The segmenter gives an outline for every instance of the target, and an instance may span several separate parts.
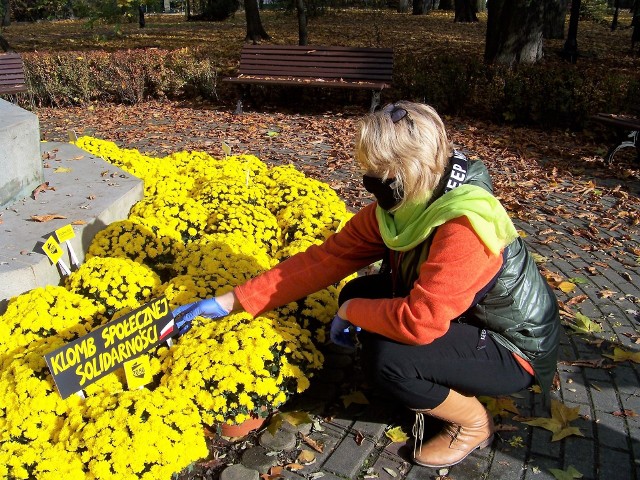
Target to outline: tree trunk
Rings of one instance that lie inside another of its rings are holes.
[[[632,50],[635,46],[636,42],[640,42],[640,0],[636,0],[633,11],[633,15],[632,24],[633,28],[632,37]]]
[[[478,22],[476,7],[476,0],[455,0],[455,13],[454,22],[467,23]]]
[[[245,0],[245,9],[247,28],[247,33],[244,41],[252,41],[255,45],[258,41],[265,40],[270,40],[270,36],[265,31],[261,21],[257,0]]]
[[[10,49],[10,45],[2,35],[0,35],[0,48],[1,48],[3,52],[8,52]]]
[[[10,25],[11,13],[10,4],[9,0],[1,0],[2,2],[2,9],[3,15],[2,20],[0,23],[1,26],[8,26]]]
[[[519,63],[534,63],[542,58],[542,30],[544,9],[542,2],[526,0],[489,0],[488,5],[488,14],[485,50],[485,62],[512,65]]]
[[[306,8],[304,0],[296,0],[296,5],[298,21],[299,39],[299,45],[303,46],[308,44],[308,36],[307,21]]]
[[[564,39],[564,29],[568,0],[545,0],[544,5],[544,15],[543,38],[548,39]]]
[[[144,5],[140,4],[138,7],[139,21],[139,27],[141,28],[145,28],[146,24],[145,17]]]
[[[409,4],[408,0],[399,0],[397,10],[398,13],[407,13],[409,9]]]
[[[487,9],[485,0],[476,0],[476,12],[485,12]]]
[[[427,13],[432,7],[433,0],[413,0],[413,8],[412,15],[422,15]]]
[[[567,37],[563,48],[562,55],[564,58],[572,63],[576,63],[578,55],[577,35],[580,12],[581,0],[572,0],[571,11],[569,26]]]
[[[444,10],[454,10],[454,7],[453,0],[440,0],[439,5],[439,9]]]
[[[612,20],[611,29],[611,31],[615,31],[617,27],[618,19],[619,16],[620,2],[619,0],[615,0],[614,5],[614,12]]]

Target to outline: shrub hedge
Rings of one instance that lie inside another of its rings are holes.
[[[640,73],[628,71],[588,71],[571,64],[546,63],[523,65],[510,69],[502,66],[486,65],[479,59],[455,57],[445,54],[422,58],[399,54],[395,58],[393,89],[383,96],[387,98],[411,98],[431,103],[442,113],[457,114],[503,122],[578,129],[584,126],[589,116],[599,111],[640,114]],[[132,104],[155,98],[179,99],[200,97],[218,102],[234,95],[220,95],[220,90],[232,88],[218,83],[218,78],[231,73],[197,50],[142,49],[138,50],[63,52],[59,53],[37,52],[24,54],[25,68],[35,105],[60,107],[86,104],[97,101]]]
[[[210,59],[202,57],[197,51],[182,49],[172,51],[154,48],[137,50],[64,52],[55,53],[37,52],[23,54],[27,82],[36,105],[60,107],[87,104],[95,101],[132,104],[155,98],[180,98],[201,96],[210,99],[216,99],[217,69]]]

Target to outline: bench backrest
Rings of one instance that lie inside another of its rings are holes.
[[[322,79],[339,81],[343,80],[353,82],[366,82],[390,84],[392,79],[393,63],[393,49],[387,48],[366,48],[344,47],[277,45],[245,45],[242,50],[238,74],[253,76],[293,77],[312,80]]]
[[[16,53],[6,53],[4,54],[0,54],[0,94],[11,94],[28,91],[22,59],[20,55]]]

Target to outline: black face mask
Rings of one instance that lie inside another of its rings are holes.
[[[381,208],[388,211],[398,205],[402,199],[404,195],[403,189],[395,185],[396,181],[395,179],[388,179],[384,181],[379,178],[366,175],[363,175],[363,186],[369,193],[373,194]]]

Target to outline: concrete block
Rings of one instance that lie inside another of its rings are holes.
[[[8,299],[37,287],[62,284],[63,280],[62,273],[57,265],[53,265],[40,247],[58,229],[73,222],[79,223],[73,226],[75,238],[69,241],[80,263],[84,260],[86,252],[95,234],[113,222],[127,218],[131,206],[144,196],[142,180],[70,144],[60,143],[41,143],[42,152],[48,157],[52,168],[45,168],[45,178],[55,190],[48,190],[39,194],[36,198],[23,198],[6,207],[3,211],[0,240],[0,314],[5,312]],[[56,214],[65,217],[44,222],[32,221],[32,215]],[[62,259],[68,267],[72,268],[67,246],[63,245],[64,254]],[[57,167],[71,170],[65,173],[55,173]],[[101,172],[110,172],[103,176]]]
[[[40,150],[40,138],[39,121],[36,115],[13,104],[4,100],[0,99],[0,143],[1,147],[0,152],[0,206],[6,206],[21,197],[28,196],[44,179]]]

